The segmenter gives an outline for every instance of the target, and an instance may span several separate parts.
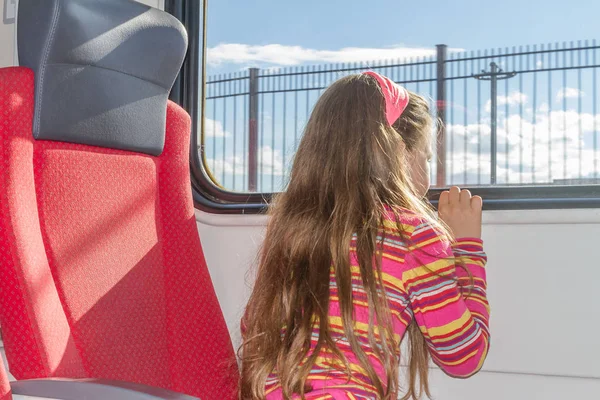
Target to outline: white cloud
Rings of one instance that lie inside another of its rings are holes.
[[[224,130],[223,125],[221,121],[216,121],[205,117],[204,133],[206,137],[216,137],[221,138],[226,137],[230,137],[231,135],[229,132]]]
[[[244,160],[242,156],[229,156],[224,159],[219,157],[213,158],[207,158],[206,162],[214,178],[218,180],[222,179],[223,173],[227,177],[231,177],[232,175],[241,176],[248,173],[247,160],[245,165]],[[265,146],[259,149],[258,164],[258,173],[266,175],[283,176],[284,172],[283,157],[281,151],[276,149],[274,150],[269,146]]]
[[[413,57],[434,56],[437,50],[431,48],[396,46],[387,48],[356,48],[352,47],[335,50],[320,50],[301,47],[277,44],[255,45],[232,43],[224,43],[208,49],[207,62],[213,66],[226,63],[241,64],[267,64],[285,66],[291,66],[309,63],[331,63],[354,62],[377,61],[393,59],[397,60]],[[449,49],[450,52],[461,51],[460,49]]]
[[[497,171],[499,182],[504,183],[528,183],[536,182],[541,183],[549,181],[549,175],[554,179],[573,178],[593,176],[595,158],[600,161],[600,152],[596,152],[582,141],[584,137],[593,133],[597,125],[600,129],[600,115],[570,111],[552,111],[549,116],[545,113],[537,116],[535,123],[518,115],[511,115],[508,120],[500,119],[498,123],[497,136],[498,136]],[[476,183],[478,171],[480,167],[481,183],[489,183],[490,167],[490,128],[489,123],[473,124],[465,125],[447,125],[448,139],[448,160],[453,164],[446,169],[454,176],[453,184]],[[467,182],[463,181],[466,172]]]
[[[566,98],[577,98],[585,96],[585,93],[576,88],[564,87],[559,90],[556,97],[556,101],[560,101]]]
[[[549,111],[549,107],[548,103],[544,102],[538,107],[538,111],[544,113],[548,112]]]
[[[215,179],[220,180],[224,172],[226,176],[237,175],[243,175],[244,171],[244,166],[242,157],[237,156],[235,157],[228,157],[224,159],[214,159],[210,158],[206,159],[208,168],[210,168],[212,174]]]
[[[503,106],[507,104],[511,106],[527,103],[528,97],[526,94],[516,91],[506,96],[500,95],[497,97],[497,101],[498,107]],[[486,113],[491,111],[491,100],[488,100],[485,106]]]
[[[259,165],[259,171],[261,171],[261,166],[263,172],[268,175],[282,176],[284,173],[283,157],[280,150],[273,149],[269,146],[263,146],[259,151],[259,161],[262,165]]]

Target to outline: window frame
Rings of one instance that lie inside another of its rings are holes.
[[[188,52],[180,73],[171,92],[171,99],[181,105],[191,115],[192,125],[190,145],[190,174],[195,208],[208,212],[220,214],[258,214],[266,211],[274,193],[254,193],[232,192],[217,186],[211,178],[203,159],[198,153],[198,132],[203,130],[204,120],[206,73],[206,42],[207,23],[206,12],[209,0],[165,0],[165,10],[179,19],[188,31]],[[535,185],[525,186],[487,186],[463,187],[484,198],[484,210],[522,210],[547,209],[600,208],[600,185]],[[440,194],[444,189],[435,188],[429,191],[428,199],[435,207]]]

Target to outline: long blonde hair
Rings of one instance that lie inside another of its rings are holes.
[[[410,93],[410,102],[399,120],[391,127],[386,123],[384,98],[376,80],[366,74],[346,76],[334,83],[322,94],[311,115],[295,157],[287,190],[276,197],[270,209],[270,218],[260,258],[255,285],[244,315],[243,343],[240,348],[241,370],[240,399],[265,399],[265,382],[269,374],[276,370],[285,397],[290,398],[294,392],[304,397],[306,379],[321,349],[330,349],[344,364],[350,375],[348,362],[333,341],[328,323],[330,268],[334,270],[344,331],[353,351],[382,399],[392,399],[399,391],[397,380],[400,350],[394,335],[389,308],[380,272],[378,233],[387,207],[395,210],[397,222],[402,208],[414,211],[427,218],[443,232],[447,231],[436,222],[434,211],[421,199],[416,197],[408,174],[407,153],[418,150],[430,140],[432,123],[427,102],[415,93]],[[359,344],[353,329],[353,304],[349,252],[350,240],[355,233],[357,237],[356,253],[364,287],[367,296],[371,323],[368,336],[371,346],[383,363],[387,376],[387,382],[382,382]],[[423,335],[413,322],[408,329],[409,351],[408,385],[404,399],[417,398],[424,392],[429,396],[428,377],[429,354]],[[319,328],[319,337],[315,348],[309,356],[312,329],[316,323]],[[398,223],[399,233],[404,236]]]

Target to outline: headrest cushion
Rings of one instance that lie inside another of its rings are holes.
[[[170,14],[131,0],[20,0],[18,19],[18,47],[20,64],[34,70],[36,81],[33,132],[36,139],[62,141],[159,155],[163,149],[168,95],[184,59],[187,47],[187,35],[181,23]]]

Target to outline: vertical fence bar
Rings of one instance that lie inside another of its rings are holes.
[[[531,176],[532,180],[531,184],[536,184],[536,164],[535,160],[536,156],[536,148],[537,144],[536,139],[537,115],[537,91],[538,93],[537,82],[538,76],[537,71],[533,73],[533,80],[532,113],[532,153],[531,155],[532,159],[531,163],[532,167]],[[537,45],[534,45],[533,48],[534,53],[533,60],[533,68],[538,69],[537,50]]]
[[[468,81],[464,79],[463,106],[463,169],[463,184],[467,184],[468,178],[467,174],[468,168],[467,162],[468,144],[468,120],[469,122],[468,113]],[[463,75],[467,77],[467,72],[469,63],[465,60],[462,60],[463,66]],[[466,51],[464,54],[464,58],[468,57]],[[453,155],[452,160],[456,159]],[[470,73],[473,73],[472,68],[471,69]],[[472,60],[471,62],[471,68],[472,66]],[[471,51],[471,56],[473,54]]]
[[[258,164],[257,160],[258,146],[258,82],[259,68],[251,68],[249,75],[249,129],[248,152],[249,171],[248,178],[248,190],[251,192],[257,192],[257,178]]]
[[[567,135],[567,97],[566,93],[567,85],[567,52],[566,50],[567,46],[566,42],[563,42],[562,49],[562,64],[563,70],[562,95],[562,118],[563,126],[562,124],[563,137],[562,141],[563,147],[563,179],[567,179],[567,142],[568,144]]]
[[[305,73],[302,76],[302,86],[304,90],[305,88],[305,95],[306,93],[305,100],[304,109],[305,121],[308,121],[309,113],[310,89],[309,91],[310,85],[310,81],[309,76],[310,68],[308,65],[305,69]],[[303,70],[304,72],[304,68],[303,66]]]
[[[491,113],[491,133],[490,137],[491,143],[490,150],[491,148],[490,169],[490,181],[491,185],[495,185],[497,182],[496,171],[497,173],[497,76],[498,68],[497,63],[493,62],[490,64],[491,68]]]
[[[264,140],[265,132],[265,114],[266,110],[265,105],[265,96],[264,91],[269,87],[271,79],[267,79],[264,75],[261,79],[259,89],[261,93],[259,107],[260,107],[259,130],[259,151],[258,155],[259,169],[259,174],[258,183],[260,188],[260,192],[264,192],[264,158],[265,138]],[[265,85],[265,79],[267,82]]]
[[[416,63],[418,64],[415,65],[416,73],[416,92],[419,93],[420,93],[420,82],[421,78],[420,73],[420,65],[422,61],[421,57],[417,57],[416,59]]]
[[[592,57],[593,55],[593,66],[594,64],[592,81],[593,83],[592,107],[593,121],[593,132],[594,162],[594,178],[597,179],[598,177],[598,130],[597,117],[598,113],[597,102],[597,78],[596,55],[597,51],[595,38],[592,43],[594,47]]]
[[[437,51],[437,57],[436,61],[437,65],[437,116],[439,123],[438,122],[437,141],[437,176],[436,183],[437,187],[444,187],[446,184],[446,140],[445,136],[446,130],[445,126],[446,122],[446,68],[447,46],[446,44],[436,45]]]
[[[227,74],[225,79],[227,80],[222,83],[223,85],[225,94],[222,100],[223,105],[222,116],[222,128],[223,134],[222,143],[221,178],[221,185],[226,188],[226,181],[225,183],[226,175],[225,171],[227,139],[226,137],[227,127],[227,106],[228,98],[230,94],[231,74]],[[216,159],[216,153],[215,156]]]
[[[273,192],[275,183],[274,179],[275,151],[275,146],[276,108],[276,103],[277,93],[280,89],[279,84],[280,82],[277,76],[273,76],[272,79],[273,86],[272,101],[272,107],[271,114],[272,112],[271,125],[271,169],[270,167],[271,182],[270,191]],[[281,72],[278,69],[277,73]]]
[[[505,101],[505,114],[504,118],[505,136],[505,184],[509,184],[510,177],[509,172],[509,157],[510,127],[509,121],[510,113],[510,108],[509,101]],[[509,93],[509,80],[506,78],[505,83],[504,94],[506,99],[508,99]],[[506,57],[506,68],[508,68],[509,63],[509,59]],[[508,48],[505,48],[505,54],[508,54]]]
[[[216,132],[217,110],[217,104],[218,100],[216,98],[213,102],[213,119],[212,123],[213,127],[212,148],[212,172],[214,173],[216,166]],[[217,96],[221,95],[221,82],[215,84],[216,88],[216,94]],[[221,79],[221,75],[219,75],[218,78],[219,82]]]
[[[237,163],[236,161],[237,153],[237,148],[236,144],[237,140],[237,108],[238,98],[234,95],[233,102],[233,156],[232,160],[233,168],[233,182],[232,184],[233,190],[238,190],[236,187]],[[234,83],[234,94],[240,93],[239,87],[241,74],[237,73],[234,77],[238,78]]]
[[[450,168],[449,184],[454,184],[454,168],[455,152],[454,139],[455,135],[454,128],[455,124],[454,115],[455,106],[454,105],[454,78],[450,82],[450,116],[449,121],[451,128],[450,133],[447,129],[445,133],[449,133],[450,147],[449,151],[450,157],[449,169]],[[456,65],[457,67],[457,62],[450,62],[450,76],[456,76],[454,69]],[[450,59],[454,58],[451,54]]]
[[[287,101],[288,93],[287,93],[290,70],[284,68],[284,72],[287,73],[284,77],[283,82],[283,132],[282,137],[282,159],[283,157],[282,166],[282,189],[285,181],[285,177],[287,154],[287,128]]]
[[[299,81],[300,76],[299,73],[302,70],[295,66],[294,71],[296,73],[295,77],[295,81],[294,102],[294,149],[297,148],[298,144],[298,93],[300,88]]]
[[[478,79],[477,86],[477,185],[481,185],[481,149],[482,145],[481,136],[481,127],[482,123],[481,112],[481,83]],[[477,65],[478,71],[483,71],[481,64],[482,62],[481,51],[477,50]],[[487,61],[487,49],[485,51],[483,59],[483,64],[485,68],[485,61]]]
[[[582,156],[583,154],[582,145],[584,138],[583,139],[582,114],[582,72],[581,65],[582,67],[581,46],[581,41],[578,41],[577,47],[580,49],[577,51],[578,61],[577,77],[578,83],[578,134],[579,132],[578,140],[578,157],[579,155],[578,174],[579,172],[578,178],[581,179],[582,177]],[[587,48],[587,42],[586,45]]]
[[[242,182],[243,190],[248,190],[247,183],[248,185],[248,180],[246,176],[248,171],[247,170],[247,150],[246,152],[247,145],[248,131],[249,125],[245,122],[249,120],[248,113],[249,115],[248,106],[248,96],[245,94],[243,97],[243,135],[242,152],[243,156],[242,165],[243,165]],[[246,75],[243,84],[244,92],[248,93],[248,89],[249,80]]]
[[[552,129],[552,99],[553,101],[552,92],[552,53],[549,52],[547,55],[547,60],[548,64],[546,67],[548,70],[548,90],[547,94],[548,110],[547,114],[548,122],[548,182],[551,184],[553,180],[552,147],[553,134]],[[550,51],[552,49],[552,45],[550,43],[548,47]]]
[[[490,179],[491,185],[495,185],[497,182],[497,113],[497,82],[498,78],[497,74],[500,69],[495,61],[495,53],[494,49],[491,49],[491,65],[492,76],[490,77],[491,85],[490,94],[492,103],[491,108],[490,140],[490,149],[491,153],[490,160]]]
[[[524,106],[523,101],[519,101],[519,184],[523,184],[523,175],[524,171],[523,166],[524,151],[523,147],[523,133],[524,111]],[[519,70],[523,72],[523,47],[519,46],[519,54],[518,58],[519,64]],[[523,84],[523,74],[519,74],[519,93],[524,93]]]

